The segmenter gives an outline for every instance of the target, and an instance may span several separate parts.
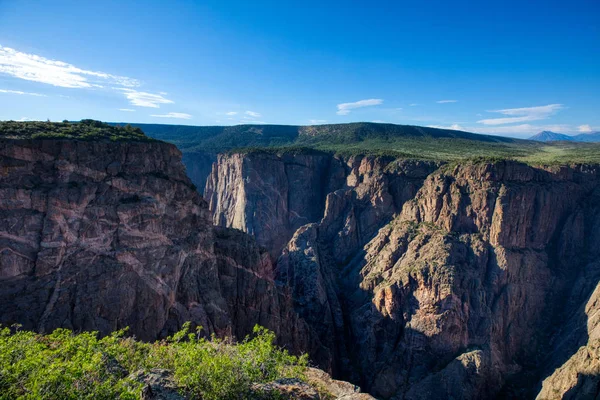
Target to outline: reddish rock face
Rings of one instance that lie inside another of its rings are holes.
[[[583,390],[572,377],[583,371],[584,355],[596,354],[596,347],[588,343],[595,335],[577,334],[597,307],[593,305],[582,311],[599,279],[600,192],[598,167],[583,166],[536,168],[512,162],[469,164],[439,168],[431,163],[403,162],[364,157],[341,160],[342,168],[325,199],[323,217],[297,229],[281,252],[276,265],[277,279],[292,291],[297,313],[308,323],[313,340],[319,337],[319,347],[310,348],[313,359],[325,368],[362,385],[378,398],[510,398],[535,397],[544,380],[544,390]],[[229,184],[227,173],[218,177],[220,187],[244,187],[235,196],[243,214],[261,211],[245,202],[244,174],[237,175],[238,186]],[[255,163],[251,155],[236,155],[235,163],[242,165]],[[253,204],[261,204],[265,190],[252,190]],[[260,169],[261,179],[271,182],[273,168]],[[569,359],[570,373],[551,374]],[[269,235],[275,223],[263,224],[261,234]],[[268,199],[278,192],[276,184],[270,184]],[[586,354],[577,353],[578,346],[588,346]],[[223,214],[214,206],[216,223]],[[595,377],[580,385],[593,386]],[[226,164],[234,161],[225,157],[219,161]]]
[[[78,330],[97,330],[104,334],[126,327],[140,339],[154,339],[176,331],[187,319],[203,327],[207,333],[228,334],[244,337],[256,323],[268,327],[293,343],[306,341],[302,324],[295,316],[288,298],[275,286],[270,258],[258,249],[252,238],[238,231],[212,227],[208,208],[185,174],[180,153],[174,146],[163,143],[109,143],[51,140],[27,141],[2,140],[0,146],[0,321],[3,325],[18,323],[29,329],[49,331],[60,326]]]
[[[536,168],[512,162],[466,164],[450,167],[427,162],[368,157],[334,157],[324,154],[273,155],[256,153],[219,156],[205,189],[212,213],[186,176],[178,150],[164,143],[107,143],[52,140],[28,141],[0,141],[0,322],[45,331],[58,327],[107,332],[127,326],[141,339],[153,339],[173,332],[189,319],[208,333],[244,337],[256,323],[275,331],[282,343],[294,351],[308,351],[314,361],[338,377],[350,378],[378,398],[409,399],[450,398],[584,398],[597,392],[600,259],[600,168],[583,166]],[[260,250],[251,236],[232,227],[251,233],[266,250]]]

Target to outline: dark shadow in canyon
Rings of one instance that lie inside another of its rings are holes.
[[[565,400],[596,400],[600,399],[600,375],[582,374],[578,374],[577,378],[577,382],[575,386],[568,390],[564,395],[562,399]]]

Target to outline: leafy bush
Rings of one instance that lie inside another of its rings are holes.
[[[58,329],[47,336],[27,331],[13,331],[7,328],[0,330],[0,399],[139,399],[143,385],[134,379],[133,374],[140,371],[147,372],[155,368],[166,369],[172,372],[173,378],[182,394],[207,400],[247,398],[251,396],[252,383],[263,383],[286,377],[302,378],[307,362],[306,356],[296,357],[277,347],[273,333],[261,327],[255,327],[253,337],[236,344],[228,340],[213,338],[208,340],[190,332],[187,323],[180,332],[164,340],[148,344],[125,336],[125,331],[120,331],[100,339],[95,331],[76,334],[66,329]]]

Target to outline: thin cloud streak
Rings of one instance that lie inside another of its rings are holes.
[[[453,124],[449,126],[434,125],[430,125],[427,127],[433,128],[449,130],[467,131],[466,130],[466,129],[460,125],[458,124]]]
[[[546,119],[565,107],[561,104],[548,104],[550,105],[543,106],[519,108],[495,110],[487,111],[493,113],[499,113],[503,115],[507,115],[508,117],[501,118],[483,119],[476,122],[486,125],[500,125],[540,120]]]
[[[351,111],[351,110],[364,107],[373,106],[379,105],[383,103],[383,99],[367,99],[349,103],[342,103],[337,105],[337,110],[338,108],[337,115],[348,115]]]
[[[174,112],[169,112],[171,113],[163,114],[154,114],[149,116],[154,117],[163,118],[182,119],[191,119],[192,115],[184,113]]]
[[[114,89],[122,91],[131,104],[135,106],[153,108],[160,108],[159,104],[170,104],[174,103],[173,101],[165,98],[162,95],[139,91],[134,89],[126,88],[114,88]]]
[[[48,97],[44,94],[37,93],[31,92],[25,92],[21,91],[13,90],[0,89],[0,93],[13,94],[22,95],[26,95],[40,97]]]

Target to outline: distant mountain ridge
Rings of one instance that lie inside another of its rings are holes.
[[[600,130],[595,132],[581,134],[574,136],[575,140],[575,141],[584,142],[600,142]]]
[[[316,125],[312,126],[272,125],[196,126],[129,123],[133,127],[139,128],[149,137],[175,144],[183,153],[183,161],[194,184],[202,191],[218,154],[231,152],[246,153],[255,151],[270,152],[307,152],[320,151],[342,155],[377,155],[397,158],[442,161],[455,161],[478,158],[513,159],[534,164],[555,163],[600,163],[600,144],[568,141],[554,141],[546,142],[472,133],[468,132],[419,126],[360,122],[356,123]],[[128,126],[127,122],[114,122],[110,124]]]
[[[582,133],[583,134],[573,135],[573,136],[555,132],[549,131],[543,131],[529,138],[529,140],[537,141],[541,142],[562,141],[585,142],[600,142],[600,132]]]
[[[519,142],[519,139],[453,130],[417,126],[380,123],[356,122],[358,123],[328,124],[307,126],[289,125],[256,125],[252,124],[228,126],[195,126],[131,123],[131,126],[141,128],[148,136],[175,144],[184,152],[197,150],[221,152],[234,149],[296,146],[309,147],[319,146],[324,147],[330,147],[335,145],[344,147],[353,144],[376,140],[391,142],[396,140],[417,139],[459,139],[485,143],[509,144]],[[127,123],[110,123],[116,125],[127,125]]]

